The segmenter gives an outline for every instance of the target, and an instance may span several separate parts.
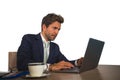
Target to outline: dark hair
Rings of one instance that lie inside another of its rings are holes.
[[[61,16],[53,13],[49,13],[51,14],[47,14],[44,18],[43,16],[42,23],[41,25],[45,24],[46,26],[47,27],[54,22],[57,21],[60,23],[63,23],[64,22],[64,18]]]

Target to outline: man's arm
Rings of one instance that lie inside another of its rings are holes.
[[[25,35],[24,37],[23,35],[22,41],[17,53],[17,67],[19,71],[27,70],[28,69],[27,66],[28,63],[30,58],[31,49],[30,42],[27,35]]]

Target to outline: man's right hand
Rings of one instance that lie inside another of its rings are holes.
[[[64,61],[60,61],[60,62],[53,64],[50,65],[49,68],[50,71],[55,71],[63,69],[69,69],[75,66],[69,62]]]

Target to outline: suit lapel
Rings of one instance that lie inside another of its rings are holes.
[[[52,42],[50,42],[50,47],[49,56],[47,62],[49,63],[53,63],[54,60],[53,59],[54,53],[53,55],[54,51],[53,49],[54,49],[53,43],[52,45]]]
[[[44,58],[43,52],[44,54],[43,48],[43,44],[42,39],[40,35],[40,33],[36,35],[37,43],[36,45],[39,47],[37,47],[39,52],[37,53],[40,53],[39,59],[40,57],[43,62],[43,56]],[[41,56],[42,56],[42,57],[41,58]]]

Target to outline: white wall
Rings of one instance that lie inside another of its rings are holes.
[[[88,40],[90,37],[94,38],[99,39],[106,42],[102,54],[100,61],[100,64],[119,64],[120,66],[120,60],[119,56],[120,50],[119,48],[120,44],[120,40],[119,36],[120,32],[118,28],[120,27],[120,1],[118,0],[68,0],[19,0],[0,0],[0,51],[0,70],[7,71],[8,69],[8,52],[11,51],[17,51],[21,41],[21,39],[24,34],[31,33],[35,34],[40,32],[41,30],[41,21],[43,17],[44,16],[49,13],[53,12],[61,15],[65,18],[65,22],[62,24],[62,28],[60,32],[55,41],[56,42],[60,45],[60,48],[62,52],[67,58],[71,60],[76,59],[84,55]]]

